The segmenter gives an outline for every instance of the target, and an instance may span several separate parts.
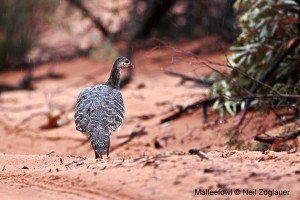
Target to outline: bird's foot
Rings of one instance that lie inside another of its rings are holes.
[[[102,155],[100,154],[99,156],[99,154],[95,152],[95,159],[103,159]]]

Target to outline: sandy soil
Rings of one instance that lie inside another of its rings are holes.
[[[268,151],[264,153],[256,151],[241,151],[231,150],[223,144],[227,142],[226,132],[237,119],[233,118],[219,121],[213,126],[217,114],[210,110],[208,124],[202,124],[200,110],[160,126],[160,120],[174,112],[175,105],[185,105],[205,97],[207,89],[199,88],[188,82],[181,84],[179,78],[167,76],[163,72],[169,68],[192,75],[203,76],[209,74],[210,70],[199,65],[172,48],[163,49],[157,48],[149,50],[142,50],[136,53],[133,62],[135,66],[135,76],[133,82],[122,90],[126,108],[126,119],[119,132],[113,133],[111,137],[111,152],[109,158],[95,161],[93,152],[85,136],[76,131],[73,120],[57,128],[48,129],[42,128],[48,121],[47,116],[55,110],[62,111],[62,121],[72,117],[74,103],[80,90],[85,86],[105,81],[108,76],[112,60],[100,63],[86,58],[41,66],[34,71],[35,75],[44,74],[52,66],[56,73],[65,74],[65,79],[45,79],[34,83],[36,89],[32,91],[18,91],[1,94],[0,99],[0,171],[0,195],[1,199],[152,199],[264,199],[273,194],[272,199],[300,199],[299,183],[300,179],[300,151],[290,153]],[[244,128],[243,139],[254,145],[253,136],[262,129],[278,133],[277,120],[271,115],[254,114],[254,120]],[[24,71],[0,73],[1,83],[14,84],[22,77]],[[219,192],[230,191],[231,195],[195,195],[195,189],[205,191],[210,190]],[[201,148],[205,150],[209,159],[202,159],[196,155],[191,155],[187,152],[193,148]],[[129,134],[139,129],[144,126],[146,133],[133,139],[124,145],[119,145],[128,139]],[[224,63],[226,59],[219,53],[204,55],[206,59]],[[182,43],[179,49],[189,51],[199,47],[200,43]],[[235,194],[236,189],[241,189],[241,194]],[[155,142],[159,144],[161,148],[155,148]],[[260,189],[264,189],[262,195],[259,195]],[[284,193],[278,196],[278,192]]]

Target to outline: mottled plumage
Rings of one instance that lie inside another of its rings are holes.
[[[124,119],[125,110],[122,96],[119,90],[120,84],[120,72],[123,67],[128,67],[132,66],[129,60],[125,57],[121,57],[116,60],[114,64],[112,69],[111,74],[108,80],[105,84],[96,85],[88,87],[82,90],[79,95],[75,107],[75,120],[76,128],[78,131],[87,133],[88,137],[95,152],[96,158],[100,157],[104,154],[108,155],[109,151],[110,138],[109,138],[112,131],[116,131],[122,123]]]

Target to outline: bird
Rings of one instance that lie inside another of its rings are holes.
[[[123,68],[133,67],[129,59],[125,57],[120,57],[115,60],[110,75],[107,81],[103,84],[98,84],[87,87],[80,91],[80,92],[75,105],[75,120],[76,130],[77,130],[86,134],[95,153],[95,159],[103,159],[102,155],[109,155],[110,137],[111,133],[119,128],[123,121],[124,120],[125,110],[123,99],[120,90],[120,75]]]

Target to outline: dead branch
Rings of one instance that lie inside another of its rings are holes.
[[[202,161],[204,159],[209,160],[209,159],[206,153],[201,149],[191,149],[190,148],[189,153],[193,155],[198,155],[201,159]]]
[[[202,106],[203,110],[203,114],[202,118],[203,122],[206,122],[207,118],[206,120],[207,112],[206,114],[207,108],[207,106],[211,105],[217,98],[218,97],[213,97],[215,98],[206,99],[197,101],[193,103],[186,106],[178,106],[178,108],[179,110],[171,115],[166,117],[162,119],[161,119],[160,123],[162,124],[181,117],[184,114],[192,110],[196,110],[201,108]]]
[[[300,38],[298,37],[294,38],[292,38],[283,48],[277,55],[271,63],[267,68],[267,69],[263,71],[257,81],[252,83],[250,87],[249,91],[254,94],[262,85],[261,83],[265,82],[270,76],[273,72],[274,73],[279,66],[282,61],[295,49],[300,45]]]
[[[260,77],[251,83],[249,91],[251,94],[255,94],[258,89],[263,85],[267,85],[265,84],[261,84],[263,83],[275,72],[280,65],[281,62],[295,49],[300,45],[300,37],[296,37],[291,39],[288,43],[283,46],[282,49],[275,57],[268,67],[261,73]],[[244,119],[246,115],[251,102],[253,99],[250,98],[245,101],[245,108],[243,112],[242,112],[238,121],[235,126],[239,126],[242,124]],[[283,96],[280,93],[279,96]]]
[[[52,151],[48,153],[45,155],[49,156],[54,153],[56,152],[54,151]]]
[[[138,120],[149,120],[155,117],[156,115],[152,113],[148,114],[145,114],[134,116],[131,117],[126,120],[131,120],[129,121],[137,119]]]
[[[294,130],[283,134],[281,135],[276,136],[272,136],[265,134],[260,134],[256,135],[254,139],[257,141],[270,144],[271,145],[271,149],[274,150],[278,145],[287,141],[297,139],[298,136],[300,136],[300,129],[296,130]]]
[[[39,81],[48,78],[58,79],[63,77],[65,76],[61,74],[57,74],[50,70],[46,74],[34,77],[32,75],[32,71],[33,67],[29,67],[28,71],[23,77],[17,85],[14,85],[0,84],[0,93],[5,92],[19,90],[32,90],[35,88],[32,86],[32,82],[35,81]]]
[[[84,49],[81,49],[75,46],[67,44],[63,44],[59,45],[56,45],[54,49],[54,47],[40,46],[39,49],[40,53],[33,59],[25,59],[18,63],[14,65],[11,65],[11,67],[16,68],[25,67],[29,67],[29,68],[33,66],[37,67],[43,64],[51,62],[66,61],[75,59],[79,57],[87,56],[93,47],[91,46],[88,47]]]
[[[217,69],[210,65],[222,66],[223,67],[228,67],[227,65],[222,63],[211,61],[204,57],[202,57],[193,53],[189,51],[185,51],[177,48],[167,43],[162,40],[155,38],[154,41],[156,41],[160,43],[164,46],[176,52],[181,54],[185,57],[189,59],[191,58],[196,61],[192,64],[198,65],[202,65],[210,69],[221,76],[222,77],[227,81],[234,87],[235,87],[237,91],[239,90],[244,92],[248,95],[253,95],[248,90],[241,86],[233,79],[224,72],[221,71]]]
[[[79,9],[82,13],[84,15],[90,19],[92,19],[91,20],[99,31],[106,37],[109,38],[110,36],[110,35],[109,31],[105,28],[100,19],[95,16],[86,8],[81,0],[69,0],[67,1],[75,7]]]
[[[0,93],[8,91],[21,90],[33,90],[33,88],[31,84],[32,80],[32,74],[33,66],[29,67],[27,72],[17,85],[15,86],[8,85],[4,84],[0,85]]]
[[[200,85],[200,86],[209,87],[213,84],[214,84],[214,81],[205,80],[191,76],[177,72],[173,70],[167,70],[165,73],[168,75],[179,77],[181,77],[183,81],[192,81]]]
[[[125,145],[135,138],[135,137],[147,134],[148,133],[145,129],[147,128],[145,127],[141,127],[140,129],[136,131],[132,131],[130,135],[126,136],[129,138],[127,139],[123,142],[111,148],[110,151],[111,152]]]

